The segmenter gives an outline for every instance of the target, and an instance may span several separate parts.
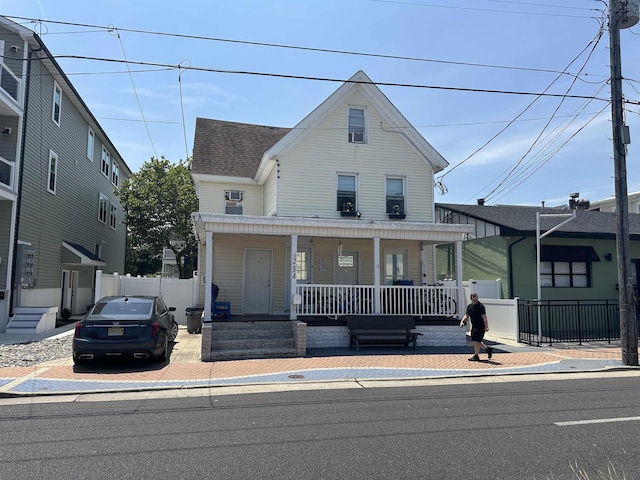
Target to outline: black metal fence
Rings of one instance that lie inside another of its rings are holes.
[[[619,311],[617,300],[518,300],[519,341],[531,344],[550,344],[564,342],[576,342],[580,344],[587,341],[606,341],[610,343],[620,339]]]

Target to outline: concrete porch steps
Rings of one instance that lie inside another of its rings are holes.
[[[211,352],[210,360],[264,358],[295,357],[299,355],[295,344],[293,324],[289,321],[257,321],[241,322],[228,321],[224,322],[212,322]]]

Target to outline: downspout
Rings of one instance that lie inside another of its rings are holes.
[[[18,192],[16,203],[16,212],[15,229],[12,262],[11,287],[9,310],[9,315],[13,314],[14,298],[13,291],[16,286],[17,249],[18,243],[21,205],[23,179],[24,173],[26,135],[29,97],[31,74],[31,65],[33,53],[41,51],[42,47],[36,50],[29,50],[28,53],[26,79],[23,95],[24,95],[24,100],[22,124],[22,133],[20,157],[20,165],[18,179]]]
[[[508,265],[509,273],[509,285],[508,283],[510,297],[513,298],[513,268],[512,253],[512,249],[515,245],[529,237],[524,236],[509,245],[508,253],[508,257],[509,267]]]

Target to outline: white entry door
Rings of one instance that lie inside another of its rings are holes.
[[[334,283],[340,285],[355,285],[359,283],[359,271],[358,252],[344,252],[340,255],[336,252],[334,267]]]
[[[248,249],[245,251],[244,294],[244,304],[243,313],[248,314],[270,314],[271,308],[271,250],[258,250]]]

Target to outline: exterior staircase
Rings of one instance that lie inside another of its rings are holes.
[[[12,310],[14,314],[10,319],[6,327],[6,333],[16,334],[33,334],[55,329],[58,307],[16,307]]]
[[[210,357],[206,359],[204,354],[202,360],[248,359],[292,357],[303,356],[297,344],[296,333],[296,325],[300,322],[284,321],[255,321],[243,322],[225,321],[225,322],[211,322],[211,342]],[[207,335],[208,329],[203,329],[203,335]]]

